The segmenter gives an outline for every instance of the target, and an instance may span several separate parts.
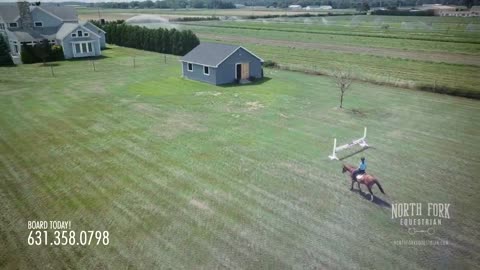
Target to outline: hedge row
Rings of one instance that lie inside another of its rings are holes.
[[[161,28],[155,29],[149,29],[144,27],[128,25],[121,21],[109,22],[102,24],[97,21],[91,21],[105,31],[106,31],[106,39],[108,43],[115,44],[121,46],[151,51],[168,54],[180,55],[184,55],[194,48],[200,43],[198,37],[190,30],[182,30],[180,31],[174,28],[170,29],[165,29]]]

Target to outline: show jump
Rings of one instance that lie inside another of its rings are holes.
[[[362,148],[366,148],[369,146],[366,141],[367,131],[367,127],[365,127],[363,137],[360,138],[352,141],[351,143],[345,144],[337,147],[337,142],[336,138],[334,138],[334,142],[332,154],[333,155],[329,155],[330,160],[339,160],[339,159],[336,154],[336,153],[340,151],[354,146],[357,145],[361,146]]]

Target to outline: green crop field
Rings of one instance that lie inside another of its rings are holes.
[[[169,56],[165,64],[163,55],[111,46],[94,65],[88,60],[58,62],[46,67],[36,64],[0,69],[0,203],[2,207],[0,238],[0,268],[5,269],[126,269],[207,269],[230,268],[259,269],[345,269],[349,268],[408,269],[474,269],[480,262],[478,181],[480,157],[480,102],[475,100],[356,82],[346,96],[344,109],[338,109],[339,93],[330,77],[266,69],[266,79],[255,84],[219,87],[182,79],[178,58]],[[110,234],[110,245],[70,246],[28,246],[27,222],[33,220],[71,220],[72,230],[107,230]],[[412,235],[391,216],[390,204],[399,202],[450,203],[450,219],[445,219],[432,235],[420,234]],[[341,172],[341,162],[356,164],[362,155],[367,158],[369,172],[378,177],[387,194],[382,194],[374,186],[375,200],[371,202],[357,191],[350,191],[350,181]],[[368,127],[368,142],[372,147],[356,155],[354,150],[340,152],[342,162],[328,160],[334,136],[342,143],[361,136],[364,126]],[[395,244],[399,240],[447,240],[449,245],[405,246]]]
[[[478,93],[480,66],[480,21],[474,18],[383,16],[336,16],[332,17],[286,18],[197,22],[184,23],[179,26],[191,29],[200,36],[203,41],[211,41],[241,44],[261,54],[265,59],[277,62],[282,67],[293,70],[330,74],[336,68],[352,69],[359,79],[372,82],[420,89],[425,87],[430,89],[445,88],[458,93]]]

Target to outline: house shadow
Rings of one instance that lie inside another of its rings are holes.
[[[357,193],[364,199],[370,201],[375,204],[379,206],[387,208],[391,208],[391,204],[378,197],[374,195],[373,200],[371,200],[371,195],[370,193],[366,193],[357,189],[353,188],[355,189],[351,190],[352,192]]]
[[[240,87],[249,86],[260,85],[265,83],[271,80],[271,78],[269,77],[264,77],[261,79],[259,79],[246,84],[234,83],[225,84],[221,85],[218,85],[219,87],[226,88]]]
[[[48,62],[46,63],[41,65],[41,67],[53,67],[60,66],[60,63],[56,62]]]
[[[111,57],[103,55],[99,55],[101,56],[84,57],[78,58],[65,59],[65,61],[74,62],[81,61],[85,61],[100,60],[104,59],[111,58]]]

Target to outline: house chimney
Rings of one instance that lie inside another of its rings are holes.
[[[20,26],[24,29],[33,29],[33,18],[30,11],[30,3],[26,1],[18,1],[17,4],[19,12],[20,18],[19,23],[20,21]]]

